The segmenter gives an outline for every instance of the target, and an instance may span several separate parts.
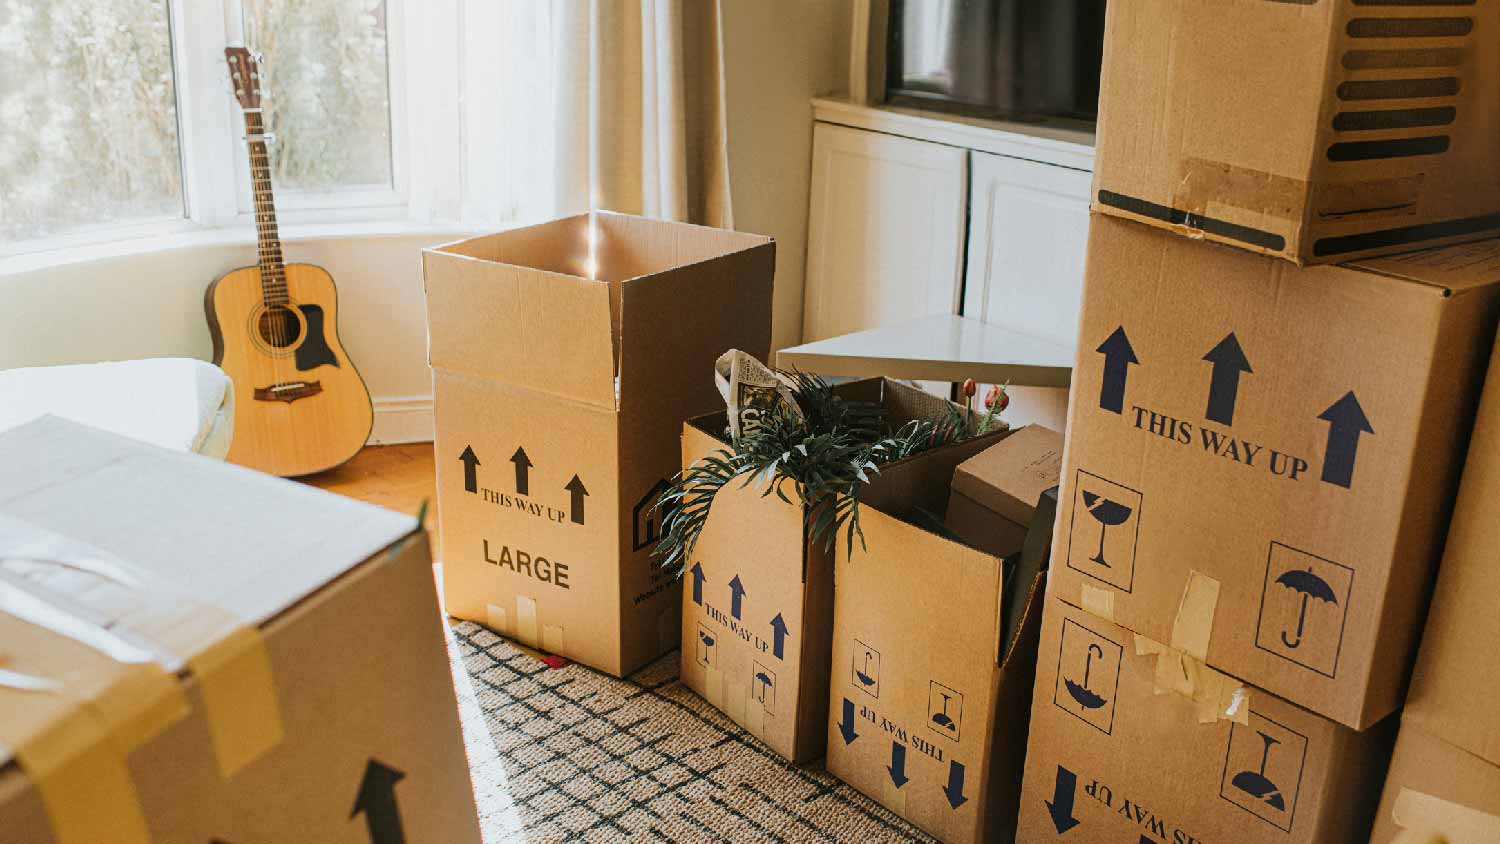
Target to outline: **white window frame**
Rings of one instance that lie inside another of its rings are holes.
[[[295,239],[301,229],[326,231],[330,225],[350,234],[391,231],[393,222],[419,230],[439,221],[456,221],[462,201],[458,51],[462,28],[461,0],[386,0],[392,184],[388,186],[361,186],[321,191],[276,190],[276,202],[283,239]],[[139,251],[139,239],[156,238],[178,245],[191,242],[255,239],[242,113],[228,86],[223,49],[242,30],[237,19],[242,0],[166,0],[170,20],[184,216],[106,224],[58,235],[0,244],[0,275],[6,258],[25,257],[24,264],[67,262],[75,252],[79,259],[96,259],[118,241],[122,253]],[[414,104],[416,121],[408,118],[408,104]]]

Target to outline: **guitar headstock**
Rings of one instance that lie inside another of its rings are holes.
[[[260,66],[258,57],[245,47],[226,47],[225,52],[230,81],[236,99],[243,109],[260,109],[262,95]]]

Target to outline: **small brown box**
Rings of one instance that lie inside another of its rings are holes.
[[[1096,210],[1306,263],[1327,263],[1500,235],[1500,66],[1500,4],[1427,0],[1132,0],[1107,6],[1093,202]]]
[[[507,636],[621,677],[678,645],[680,582],[664,574],[651,558],[661,525],[653,504],[679,468],[681,421],[722,405],[711,376],[714,360],[730,346],[765,357],[770,339],[774,243],[766,237],[624,215],[597,212],[427,249],[423,255],[428,308],[429,356],[434,375],[437,474],[447,610]]]
[[[1117,218],[1093,216],[1064,475],[1048,592],[1341,723],[1363,730],[1399,707],[1438,562],[1500,307],[1500,241],[1493,240],[1341,265],[1304,268],[1217,244],[1206,244]]]
[[[1045,490],[1058,485],[1061,470],[1064,441],[1063,435],[1039,425],[1030,425],[1015,431],[1001,442],[961,464],[955,472],[944,525],[971,546],[1003,559],[1020,551],[1041,495]]]

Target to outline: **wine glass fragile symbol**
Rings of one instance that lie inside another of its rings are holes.
[[[1090,560],[1106,567],[1112,567],[1104,556],[1107,527],[1123,524],[1134,513],[1131,507],[1106,498],[1097,493],[1083,491],[1085,507],[1092,517],[1101,524],[1101,530],[1098,551]]]
[[[947,708],[951,698],[947,693],[938,692],[943,699],[942,711],[933,714],[932,717],[933,722],[946,730],[952,731],[955,723],[952,717],[948,715]]]
[[[1237,789],[1263,802],[1277,811],[1284,811],[1286,807],[1284,799],[1278,786],[1266,776],[1265,772],[1267,768],[1271,747],[1281,742],[1266,733],[1258,731],[1264,743],[1262,760],[1258,771],[1242,771],[1234,776],[1230,783]]]

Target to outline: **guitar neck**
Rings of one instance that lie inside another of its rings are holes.
[[[258,262],[260,269],[263,298],[266,305],[286,304],[289,300],[272,190],[269,156],[261,111],[256,108],[244,111],[258,245]]]

